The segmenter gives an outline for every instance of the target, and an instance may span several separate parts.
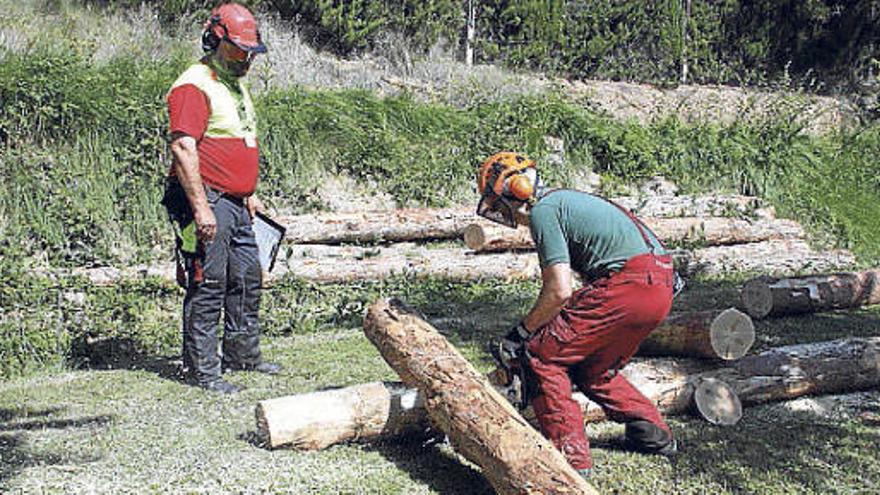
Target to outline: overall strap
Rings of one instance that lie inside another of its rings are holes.
[[[647,232],[651,232],[662,248],[666,248],[665,244],[647,226],[628,209],[611,200],[606,198],[602,198],[619,209],[632,221],[639,231],[646,245],[653,254],[655,247],[647,233]]]

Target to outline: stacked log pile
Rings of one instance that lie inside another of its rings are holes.
[[[441,277],[464,280],[499,278],[508,280],[534,278],[539,275],[536,257],[526,251],[534,248],[526,229],[507,229],[478,218],[471,207],[443,209],[411,209],[388,211],[291,216],[278,218],[287,228],[286,246],[282,249],[272,277],[291,276],[319,282],[339,282],[381,279],[397,275],[421,277]],[[680,271],[687,274],[719,274],[748,271],[775,276],[788,276],[807,271],[839,270],[853,264],[853,257],[845,251],[816,252],[804,241],[802,228],[790,221],[774,219],[772,209],[762,209],[756,198],[736,196],[695,197],[687,196],[660,196],[642,200],[618,198],[618,202],[637,211],[658,236],[669,243],[702,246],[673,252]],[[110,267],[73,270],[74,274],[84,275],[97,284],[114,284],[120,279],[156,275],[172,281],[174,271],[170,263],[121,269]],[[453,242],[463,238],[472,249],[465,249],[449,244],[436,248],[427,243],[434,241]],[[740,215],[736,218],[719,216],[731,213]]]

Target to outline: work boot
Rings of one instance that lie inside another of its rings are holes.
[[[257,364],[244,364],[240,365],[224,364],[223,368],[226,371],[250,371],[273,375],[280,373],[282,367],[280,364],[267,362],[261,362]]]
[[[222,379],[217,379],[206,383],[200,383],[199,386],[203,389],[221,394],[235,394],[243,389]]]
[[[642,420],[636,420],[626,424],[625,435],[627,449],[628,448],[639,453],[659,455],[667,457],[671,457],[678,453],[677,443],[671,433],[650,422]]]

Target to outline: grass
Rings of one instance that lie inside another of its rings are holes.
[[[110,347],[120,358],[79,362],[83,370],[29,371],[25,376],[0,382],[0,491],[7,493],[445,493],[480,494],[492,491],[475,467],[459,458],[448,446],[412,444],[342,445],[319,452],[267,451],[256,444],[253,408],[258,400],[377,380],[392,380],[396,377],[358,328],[364,306],[378,296],[401,295],[429,318],[483,372],[492,366],[484,345],[525,311],[537,291],[537,283],[504,284],[499,282],[454,283],[440,280],[318,286],[292,280],[265,294],[263,351],[267,359],[284,364],[284,374],[274,377],[248,373],[233,373],[229,379],[248,388],[239,395],[224,398],[185,385],[176,380],[178,301],[175,289],[158,282],[142,282],[120,290],[74,285],[65,291],[84,291],[77,324],[120,344],[125,339],[144,340],[138,345]],[[683,454],[672,461],[620,451],[617,441],[623,428],[610,422],[588,426],[597,465],[595,484],[604,493],[793,493],[854,492],[880,485],[880,461],[874,452],[880,431],[854,420],[855,412],[880,409],[880,391],[872,391],[832,407],[831,413],[816,413],[816,399],[750,408],[736,428],[718,428],[684,416],[670,420],[683,445]],[[759,321],[757,350],[772,346],[854,336],[880,336],[880,308]],[[676,302],[676,309],[727,308],[736,296],[737,279],[695,280]],[[454,318],[477,313],[485,324],[470,325]]]

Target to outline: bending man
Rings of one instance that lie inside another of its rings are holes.
[[[609,419],[626,424],[626,440],[632,448],[644,452],[671,454],[677,450],[673,436],[656,407],[619,372],[643,340],[669,313],[673,294],[672,261],[655,235],[628,211],[600,197],[573,190],[543,191],[535,162],[515,153],[503,152],[492,156],[480,166],[477,189],[482,195],[478,208],[479,215],[510,227],[529,225],[539,256],[543,284],[538,299],[523,320],[502,339],[496,353],[502,364],[524,373],[524,382],[531,383],[534,396],[531,402],[542,431],[585,478],[593,465],[581,410],[572,397],[572,381],[589,398],[601,406]],[[572,292],[572,270],[579,274],[584,283],[582,289]]]

